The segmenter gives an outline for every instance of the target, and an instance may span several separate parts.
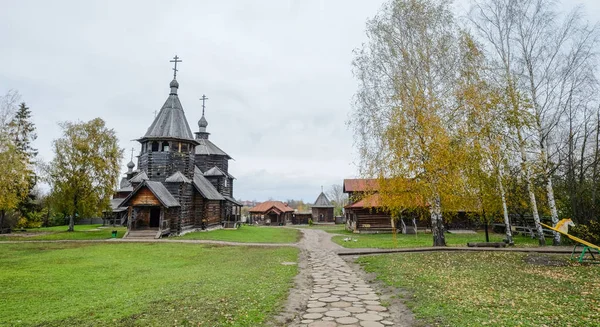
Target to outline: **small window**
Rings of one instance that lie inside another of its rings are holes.
[[[160,151],[167,152],[169,151],[169,143],[167,142],[163,142],[162,145],[162,150]]]
[[[184,143],[183,145],[182,143],[181,152],[187,153],[189,150],[188,144],[187,143]]]
[[[159,147],[158,142],[154,141],[153,143],[152,141],[152,146],[151,151],[153,151],[154,152],[159,150]]]
[[[224,180],[224,187],[228,187],[228,180],[226,177]]]

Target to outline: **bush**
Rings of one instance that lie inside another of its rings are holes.
[[[313,220],[310,218],[309,217],[308,224],[310,226],[314,225],[313,224]]]
[[[600,222],[592,220],[586,224],[579,224],[574,227],[572,227],[569,233],[579,238],[594,244],[600,244]]]

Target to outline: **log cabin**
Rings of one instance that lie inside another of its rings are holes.
[[[257,205],[249,210],[250,219],[251,223],[266,225],[274,225],[272,226],[285,225],[292,221],[293,215],[295,210],[287,205],[287,204],[280,201],[267,201]]]
[[[334,214],[334,206],[322,191],[315,201],[311,208],[312,212],[312,218],[313,222],[328,222],[335,223]]]

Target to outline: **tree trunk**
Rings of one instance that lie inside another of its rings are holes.
[[[555,226],[558,222],[558,214],[554,195],[551,174],[549,166],[547,151],[545,145],[545,141],[541,141],[540,144],[542,164],[544,171],[544,176],[546,180],[546,190],[549,208],[551,213],[552,225]],[[560,245],[561,240],[559,232],[553,232],[553,245],[556,246]],[[541,130],[540,135],[541,137]]]
[[[5,210],[0,210],[0,234],[2,233],[4,221],[5,215]]]
[[[506,235],[508,244],[513,244],[512,234],[508,212],[506,200],[506,196],[502,180],[502,172],[499,168],[497,176],[499,189],[501,197],[502,204],[503,210],[504,221],[506,228]]]
[[[73,232],[74,230],[74,214],[72,215],[70,215],[69,220],[68,230],[66,231],[70,232]]]
[[[431,218],[432,222],[433,246],[446,246],[444,231],[442,216],[441,207],[441,201],[440,197],[437,193],[433,198],[431,202],[430,209]]]
[[[540,221],[536,200],[533,183],[532,183],[530,170],[527,161],[526,153],[524,143],[520,129],[517,129],[518,138],[521,155],[521,166],[527,183],[527,187],[529,195],[532,213],[535,225],[538,234],[539,246],[545,246],[545,239]]]

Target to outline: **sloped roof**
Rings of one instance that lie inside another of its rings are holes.
[[[242,206],[244,205],[233,198],[228,196],[224,196],[227,201],[231,202],[236,205],[241,206]]]
[[[144,181],[149,180],[149,179],[147,175],[143,170],[141,173],[139,173],[131,179],[128,181],[131,183],[140,183]]]
[[[126,177],[122,177],[119,184],[119,189],[122,189],[126,187],[131,186],[130,182],[128,181]]]
[[[195,154],[200,155],[220,155],[225,156],[229,159],[233,159],[231,157],[208,139],[198,139],[196,140],[199,144],[195,147]]]
[[[346,208],[356,209],[361,208],[376,208],[381,207],[381,202],[379,193],[376,193],[369,195],[354,203],[349,204],[344,207]]]
[[[111,199],[110,201],[110,205],[113,213],[114,212],[121,212],[127,210],[127,207],[120,207],[120,205],[123,199],[121,198],[117,198],[115,199]]]
[[[327,197],[322,191],[312,206],[312,207],[317,208],[332,208],[334,207]]]
[[[264,213],[268,212],[271,208],[275,208],[280,211],[283,212],[294,212],[294,209],[293,209],[282,202],[280,201],[266,201],[250,209],[249,208],[249,212],[260,213]]]
[[[165,182],[184,183],[191,183],[191,180],[189,179],[185,176],[179,171],[178,171],[173,174],[165,179]]]
[[[125,198],[121,202],[118,206],[125,206],[128,201],[143,187],[147,187],[159,201],[163,206],[168,208],[180,206],[180,204],[165,187],[161,182],[145,180],[141,183]]]
[[[151,138],[172,138],[192,141],[196,142],[189,126],[182,106],[177,94],[178,83],[171,82],[171,91],[165,103],[142,139]]]
[[[226,200],[217,190],[210,181],[205,178],[200,170],[195,166],[194,174],[193,185],[203,197],[209,200]]]
[[[343,190],[344,193],[353,192],[361,192],[378,191],[379,187],[378,179],[344,179]]]
[[[231,174],[225,172],[219,168],[215,166],[214,167],[206,171],[203,175],[207,177],[218,176],[227,176],[227,177],[235,179]]]

